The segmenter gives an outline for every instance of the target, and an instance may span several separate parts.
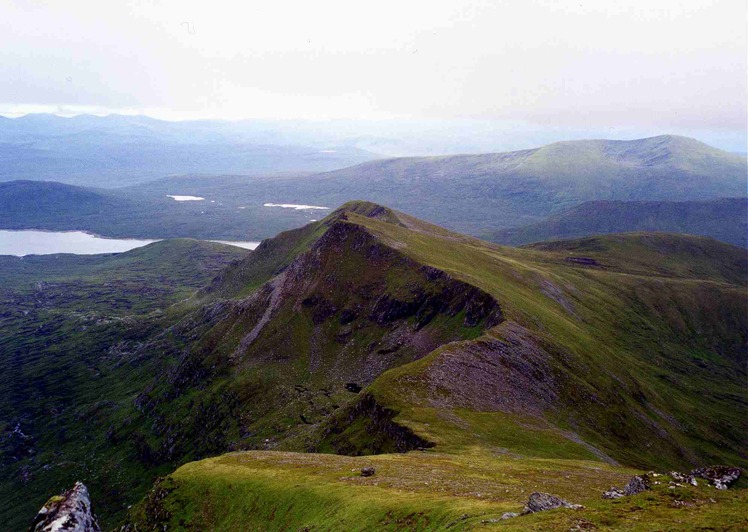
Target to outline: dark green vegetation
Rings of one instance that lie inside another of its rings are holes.
[[[332,207],[360,197],[392,206],[448,228],[474,235],[485,235],[501,229],[542,222],[546,218],[589,201],[641,202],[703,201],[727,197],[746,197],[747,160],[684,137],[663,136],[632,141],[578,141],[557,143],[535,149],[506,153],[436,157],[415,157],[378,160],[322,174],[286,176],[179,176],[107,191],[55,188],[49,184],[12,183],[0,188],[0,228],[84,229],[104,236],[157,238],[184,237],[219,239],[258,240],[322,217],[331,211],[299,211],[263,207],[264,203],[296,204]],[[597,204],[594,213],[602,216],[598,226],[587,221],[573,221],[569,230],[562,219],[559,236],[575,236],[612,230],[664,230],[712,236],[733,243],[745,221],[744,210],[735,204],[719,212],[719,207],[665,206],[656,209],[637,203],[616,203],[620,215],[603,208]],[[201,196],[206,201],[177,203],[166,194]],[[44,209],[33,205],[37,194],[47,197]],[[79,212],[74,195],[87,196]],[[106,210],[96,208],[97,203],[107,205]]]
[[[245,256],[247,251],[236,247],[190,240],[161,241],[123,254],[93,255],[53,255],[18,257],[0,256],[0,480],[0,501],[2,529],[22,531],[28,524],[28,513],[41,504],[39,495],[74,481],[79,476],[89,476],[101,466],[106,472],[102,476],[117,475],[119,455],[101,449],[102,441],[95,438],[104,435],[109,428],[105,416],[112,408],[111,398],[122,398],[137,392],[151,376],[139,369],[137,363],[123,365],[122,350],[142,337],[161,319],[163,309],[189,296],[228,264]],[[122,481],[114,477],[110,480],[122,489]],[[102,376],[113,371],[117,376],[107,379]],[[103,464],[110,462],[115,471]]]
[[[109,188],[144,182],[169,175],[192,173],[232,173],[250,175],[328,171],[376,158],[375,154],[349,146],[339,146],[329,136],[321,141],[312,135],[293,135],[293,126],[285,127],[261,122],[241,123],[205,121],[166,122],[143,116],[112,115],[107,117],[84,115],[68,118],[42,114],[35,114],[14,119],[0,118],[0,181],[24,179],[57,181],[70,184]]]
[[[195,289],[204,285],[228,265],[246,255],[247,251],[233,246],[187,239],[173,239],[154,243],[125,253],[92,255],[57,254],[53,255],[0,256],[0,293],[5,297],[18,298],[16,311],[26,310],[25,303],[33,303],[31,308],[60,310],[63,302],[65,307],[81,306],[88,310],[112,313],[148,311],[170,305],[192,294]]]
[[[185,237],[206,239],[249,240],[272,236],[280,231],[308,223],[319,211],[310,212],[250,205],[240,209],[233,202],[230,206],[215,200],[177,202],[165,194],[183,195],[183,187],[172,187],[162,194],[142,194],[80,187],[53,182],[27,181],[0,182],[0,229],[37,229],[54,231],[81,230],[104,236],[118,238],[180,238]]]
[[[748,198],[729,198],[706,201],[673,202],[605,201],[588,202],[550,217],[542,222],[527,226],[500,230],[486,235],[487,239],[501,244],[518,245],[554,239],[571,238],[596,234],[617,233],[639,231],[658,231],[706,236],[741,247],[748,247]]]
[[[151,480],[186,462],[231,451],[238,452],[185,464],[156,486],[129,514],[139,528],[254,529],[315,528],[326,529],[478,527],[506,511],[517,511],[532,491],[547,491],[589,507],[580,517],[610,527],[636,510],[666,525],[672,517],[669,494],[658,491],[620,503],[599,501],[600,491],[622,483],[638,469],[685,469],[717,461],[746,467],[746,286],[748,267],[745,250],[700,237],[639,233],[556,242],[523,249],[506,248],[460,235],[371,203],[354,202],[313,224],[279,235],[228,268],[187,301],[139,319],[89,327],[85,337],[59,340],[55,350],[66,353],[86,387],[47,407],[45,423],[21,423],[26,439],[19,440],[10,422],[5,442],[25,442],[6,463],[4,494],[29,499],[0,517],[20,523],[74,478],[86,481],[103,521],[112,528],[125,518],[126,506],[146,493]],[[745,491],[722,494],[695,492],[700,511],[676,517],[739,527]],[[518,519],[506,525],[569,528],[566,511]],[[32,373],[18,376],[16,396],[35,387]],[[379,470],[373,477],[361,478],[357,470],[371,464]],[[47,357],[47,373],[61,360]]]

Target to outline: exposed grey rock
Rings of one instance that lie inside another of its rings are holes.
[[[639,475],[632,478],[623,489],[623,494],[627,496],[635,495],[644,491],[650,489],[650,480],[649,476],[645,474],[646,475]]]
[[[30,530],[34,532],[100,532],[100,528],[92,511],[89,494],[85,485],[77,481],[74,487],[60,495],[50,498],[37,515],[32,523]]]
[[[521,514],[514,512],[507,512],[502,515],[500,519],[503,520],[517,517]]]
[[[692,470],[690,474],[695,477],[704,478],[715,487],[722,490],[729,488],[741,475],[741,469],[735,467],[720,465],[710,466]]]
[[[694,486],[698,486],[698,483],[695,477],[691,474],[685,474],[673,471],[672,470],[669,474],[674,481],[676,482],[690,484]]]
[[[580,509],[584,507],[577,504],[573,504],[560,498],[550,494],[535,492],[530,497],[522,513],[523,514],[533,513],[560,508]]]
[[[365,477],[369,477],[374,475],[376,472],[375,468],[371,467],[365,467],[361,469],[361,476]]]
[[[611,487],[610,490],[603,492],[602,497],[604,499],[615,499],[620,498],[624,496],[624,492],[620,489],[615,487]]]

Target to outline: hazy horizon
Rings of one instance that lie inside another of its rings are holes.
[[[92,113],[64,114],[47,112],[18,114],[0,113],[2,117],[12,119],[39,116],[54,116],[61,119],[123,117],[151,119],[173,124],[229,124],[240,133],[243,125],[249,129],[254,126],[262,126],[289,136],[289,145],[304,145],[318,131],[317,143],[337,137],[343,144],[362,137],[379,143],[380,150],[365,148],[382,156],[426,156],[513,151],[531,149],[558,142],[581,140],[633,140],[668,135],[690,137],[728,152],[746,155],[746,133],[697,130],[651,130],[628,128],[611,128],[595,130],[583,130],[567,128],[543,128],[527,122],[505,122],[481,120],[414,120],[286,119],[282,120],[262,119],[213,119],[207,118],[172,120],[141,114],[127,114],[119,113],[97,114]]]
[[[748,90],[746,7],[738,2],[694,0],[679,3],[637,0],[619,4],[538,1],[390,2],[359,5],[333,0],[311,4],[291,1],[239,7],[219,1],[210,3],[158,1],[100,5],[73,1],[63,4],[15,0],[0,8],[0,15],[9,23],[1,39],[0,116],[45,112],[65,116],[79,114],[140,114],[164,120],[260,120],[345,121],[364,124],[414,124],[413,135],[437,125],[436,139],[477,124],[479,135],[497,135],[496,149],[510,149],[572,138],[636,138],[666,134],[690,136],[729,151],[745,152]]]

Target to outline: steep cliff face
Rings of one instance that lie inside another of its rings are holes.
[[[34,519],[30,528],[31,532],[100,532],[100,527],[93,512],[87,487],[82,482],[77,482],[74,486],[60,495],[52,497],[42,508]]]

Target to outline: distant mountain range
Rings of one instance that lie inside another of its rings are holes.
[[[542,222],[522,227],[505,229],[485,235],[487,239],[501,244],[518,245],[547,240],[572,238],[595,234],[615,233],[641,231],[659,231],[706,236],[741,247],[748,247],[748,198],[727,198],[706,201],[671,202],[637,201],[596,201],[588,202],[550,217]]]
[[[0,117],[0,181],[23,179],[60,181],[69,184],[109,188],[143,182],[170,175],[192,173],[231,173],[254,175],[327,171],[374,159],[377,155],[351,146],[337,145],[329,138],[319,142],[309,136],[284,136],[264,123],[245,123],[241,126],[230,122],[211,121],[169,122],[142,116],[124,116],[112,115],[105,117],[82,115],[70,118],[39,114],[12,119]]]
[[[682,201],[746,196],[746,178],[748,171],[745,159],[711,147],[693,139],[673,136],[663,136],[632,141],[591,140],[556,143],[536,149],[508,153],[420,158],[385,159],[310,177],[300,183],[292,200],[313,195],[311,199],[335,204],[354,197],[385,203],[454,229],[475,234],[493,227],[511,227],[540,221],[547,216],[591,200]]]
[[[740,244],[737,232],[744,224],[738,203],[731,203],[731,208],[632,204],[622,202],[703,202],[727,197],[746,198],[746,159],[716,149],[689,138],[664,136],[632,141],[593,140],[557,143],[535,149],[508,153],[376,160],[334,171],[309,175],[263,177],[230,175],[170,177],[119,189],[86,189],[45,183],[15,182],[0,185],[0,228],[82,229],[108,236],[261,239],[319,218],[320,212],[263,207],[266,203],[314,205],[329,207],[362,198],[390,205],[451,229],[475,235],[485,235],[509,228],[545,223],[558,226],[561,236],[643,229],[693,232]],[[515,244],[534,240],[533,230],[542,238],[557,236],[549,226],[494,235],[495,240]],[[177,202],[166,195],[191,195],[206,198],[196,202]],[[607,203],[581,208],[581,203],[590,202],[617,202],[617,212]],[[572,217],[579,221],[544,220],[550,216]],[[582,209],[561,215],[565,210]],[[593,215],[600,214],[599,223]]]

